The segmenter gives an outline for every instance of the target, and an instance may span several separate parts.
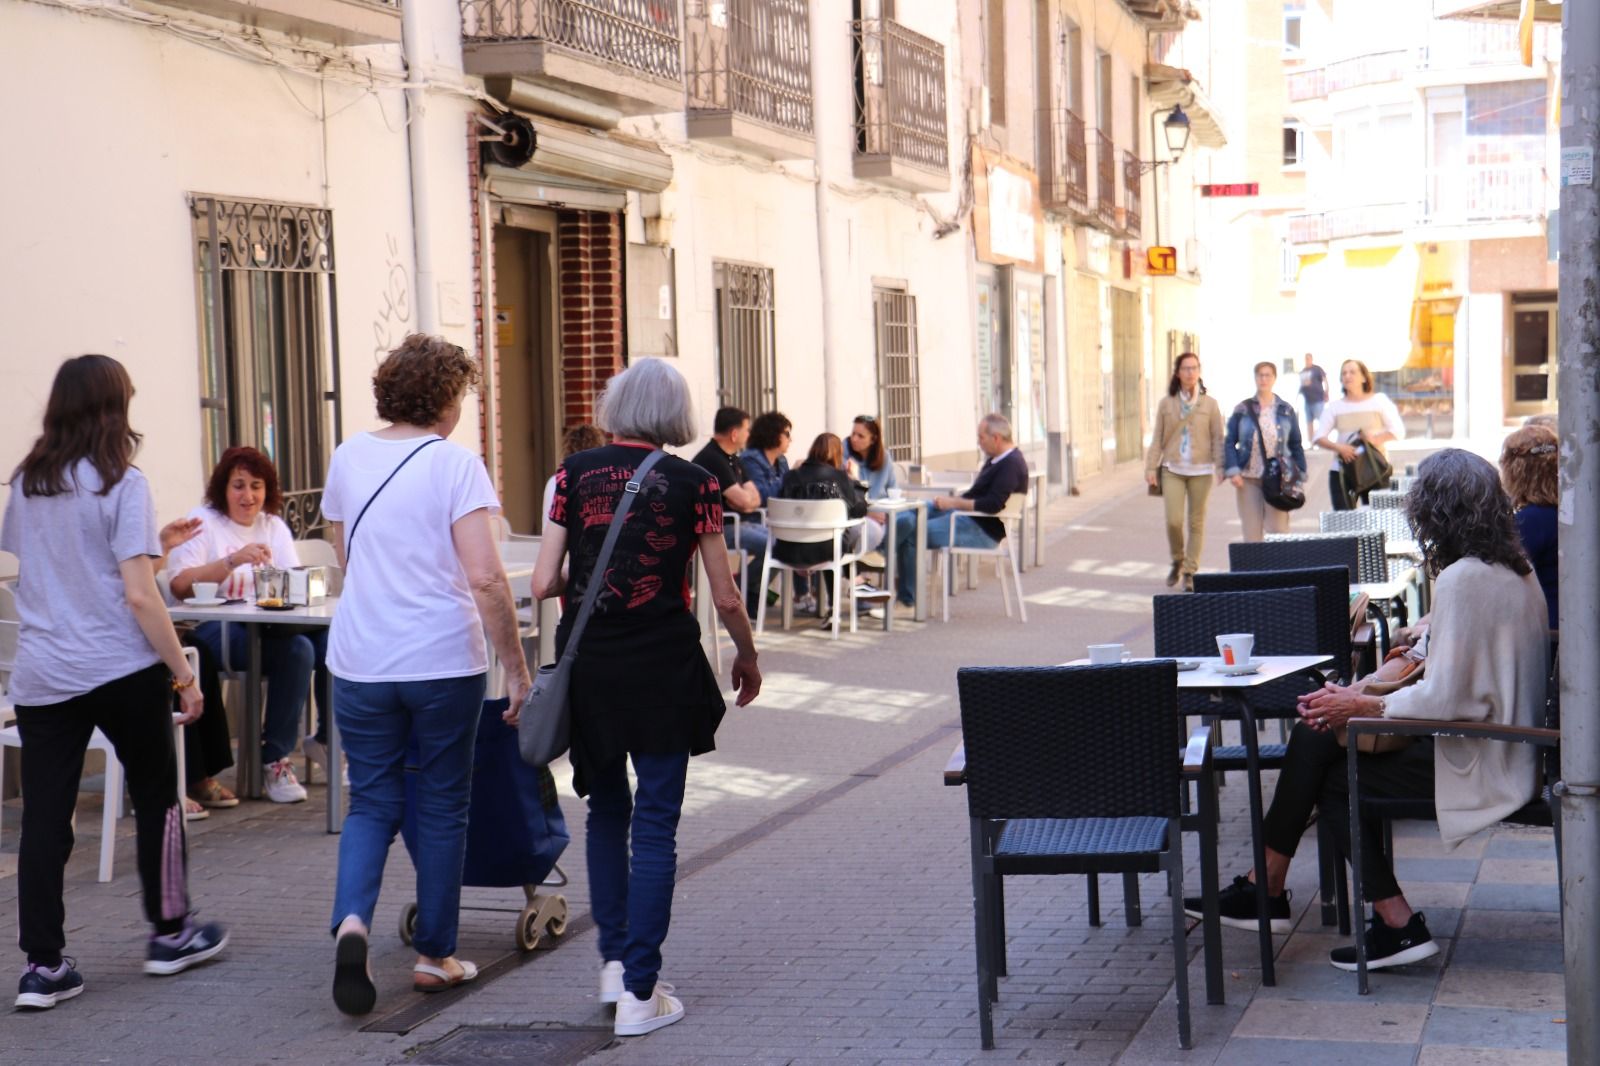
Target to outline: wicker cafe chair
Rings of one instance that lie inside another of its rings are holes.
[[[1403,508],[1407,492],[1394,489],[1384,489],[1382,490],[1373,490],[1369,495],[1368,503],[1372,509],[1396,509]]]
[[[1237,542],[1228,544],[1230,571],[1253,571],[1290,570],[1342,566],[1347,570],[1352,584],[1361,582],[1361,573],[1358,546],[1354,538],[1320,538],[1309,541],[1292,541],[1272,540],[1257,542]]]
[[[946,770],[946,782],[966,784],[971,834],[980,1033],[983,1049],[994,1047],[992,1006],[998,999],[998,978],[1006,973],[1002,879],[1009,875],[1165,872],[1169,878],[1175,987],[1181,1048],[1191,1046],[1179,800],[1185,776],[1203,780],[1208,771],[1208,740],[1203,729],[1179,757],[1172,748],[1177,688],[1176,663],[1148,662],[1100,666],[1037,668],[965,668],[957,671],[965,762]]]
[[[1304,534],[1269,534],[1266,543],[1294,543],[1309,545],[1328,540],[1352,539],[1356,542],[1357,566],[1354,579],[1357,583],[1376,583],[1388,580],[1388,569],[1384,535],[1381,531],[1369,529],[1361,532]],[[1230,554],[1230,569],[1244,569],[1232,566]]]
[[[1531,801],[1504,818],[1503,823],[1553,828],[1556,855],[1558,892],[1563,891],[1561,819],[1557,816],[1555,787],[1560,779],[1560,722],[1559,673],[1556,656],[1552,655],[1541,728],[1472,721],[1450,721],[1392,718],[1351,718],[1346,725],[1352,750],[1359,735],[1390,735],[1446,737],[1529,744],[1543,749],[1539,769],[1539,791]],[[1357,913],[1363,913],[1361,854],[1363,823],[1372,818],[1380,819],[1385,854],[1393,858],[1392,821],[1397,818],[1432,820],[1438,816],[1432,799],[1359,797],[1359,758],[1347,759],[1348,789],[1351,802],[1351,876]],[[1369,994],[1364,934],[1355,936],[1357,959],[1358,994]]]

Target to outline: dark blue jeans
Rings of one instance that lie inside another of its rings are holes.
[[[321,628],[297,632],[287,627],[264,626],[261,637],[262,671],[267,681],[267,699],[263,718],[262,761],[264,766],[282,759],[293,751],[300,734],[300,728],[313,675],[317,678],[319,692],[326,692],[327,675],[325,666],[328,630]],[[243,671],[248,666],[248,631],[244,624],[226,626],[228,645],[227,660],[235,670]],[[224,625],[219,622],[205,622],[195,629],[194,638],[205,646],[219,664],[224,661],[223,646]],[[326,722],[319,717],[314,738],[326,744]]]
[[[896,515],[896,593],[898,602],[908,605],[914,603],[922,576],[918,571],[915,540],[916,510],[905,510]],[[924,502],[927,513],[926,546],[930,552],[950,545],[950,512]],[[993,548],[998,542],[990,536],[974,521],[964,520],[955,522],[955,547]]]
[[[745,550],[748,557],[742,581],[748,615],[755,618],[764,591],[759,587],[768,538],[768,529],[760,523],[744,520],[740,522],[738,543],[734,544],[734,527],[731,519],[724,524],[724,539],[729,547]]]
[[[591,771],[586,843],[592,912],[597,925],[602,962],[622,961],[626,989],[644,999],[652,993],[661,967],[661,946],[668,934],[676,872],[676,834],[685,792],[688,754],[654,755],[635,753],[631,756],[637,784],[635,793],[630,797],[625,757]]]
[[[414,732],[419,746],[416,795],[416,894],[418,911],[414,945],[420,955],[442,958],[455,954],[475,739],[485,688],[485,674],[414,682],[368,683],[335,678],[335,709],[350,777],[349,808],[341,836],[332,928],[353,914],[370,928],[383,877],[384,862],[405,814],[406,746]]]

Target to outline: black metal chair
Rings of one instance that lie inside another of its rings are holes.
[[[1558,891],[1562,889],[1562,849],[1561,826],[1555,789],[1560,778],[1560,727],[1559,668],[1553,654],[1547,686],[1542,727],[1527,727],[1479,722],[1386,718],[1353,718],[1346,723],[1350,747],[1355,747],[1359,735],[1397,735],[1419,737],[1448,737],[1530,744],[1543,749],[1538,794],[1529,802],[1503,819],[1503,823],[1553,828],[1558,869]],[[1431,797],[1414,799],[1368,797],[1361,800],[1359,789],[1359,757],[1347,759],[1348,788],[1351,799],[1351,874],[1357,914],[1364,912],[1360,855],[1363,818],[1377,815],[1382,821],[1385,855],[1393,859],[1392,820],[1403,818],[1433,821],[1438,815]],[[1356,936],[1358,994],[1369,994],[1364,930]]]
[[[1164,872],[1170,880],[1172,939],[1180,1047],[1191,1047],[1179,799],[1185,777],[1205,778],[1209,771],[1209,744],[1203,730],[1178,758],[1172,750],[1173,722],[1178,721],[1176,664],[1167,661],[1101,666],[1038,668],[967,668],[957,671],[964,746],[946,770],[946,784],[966,784],[970,818],[980,1032],[983,1049],[994,1047],[992,1004],[998,1000],[998,978],[1006,972],[1002,879],[1009,875]],[[1201,844],[1215,850],[1214,836]]]

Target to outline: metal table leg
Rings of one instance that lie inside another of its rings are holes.
[[[924,575],[926,571],[927,555],[927,518],[928,510],[926,505],[920,505],[916,509],[915,571],[913,585],[915,604],[914,619],[919,622],[926,622],[928,614],[927,597],[924,596]]]
[[[886,586],[890,594],[890,598],[884,602],[884,613],[883,628],[884,632],[891,632],[898,595],[897,591],[897,558],[898,518],[902,511],[893,511],[885,514],[885,536],[883,547],[886,562],[885,575]]]
[[[323,703],[323,712],[327,726],[329,760],[330,766],[326,769],[327,779],[327,832],[331,834],[341,833],[345,809],[341,739],[335,712],[334,683],[330,675]]]
[[[1036,489],[1033,518],[1034,526],[1032,544],[1033,564],[1035,568],[1041,566],[1043,557],[1042,553],[1044,524],[1044,506],[1045,482],[1042,476],[1035,481]]]
[[[260,626],[247,623],[247,660],[245,720],[239,745],[238,774],[241,794],[246,798],[259,799],[262,794],[262,776],[261,743],[263,716],[262,695],[262,659]]]
[[[1247,698],[1230,691],[1227,695],[1238,706],[1241,735],[1246,752],[1247,774],[1247,789],[1251,819],[1252,857],[1256,874],[1256,892],[1258,912],[1261,916],[1258,931],[1263,986],[1275,986],[1272,936],[1269,917],[1264,838],[1264,808],[1260,776],[1259,754],[1255,720]]]

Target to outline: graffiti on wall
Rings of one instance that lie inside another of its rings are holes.
[[[374,342],[374,362],[381,361],[409,332],[412,315],[411,304],[411,280],[407,266],[401,257],[400,241],[393,235],[388,235],[383,289],[380,293],[378,313],[372,323]]]

